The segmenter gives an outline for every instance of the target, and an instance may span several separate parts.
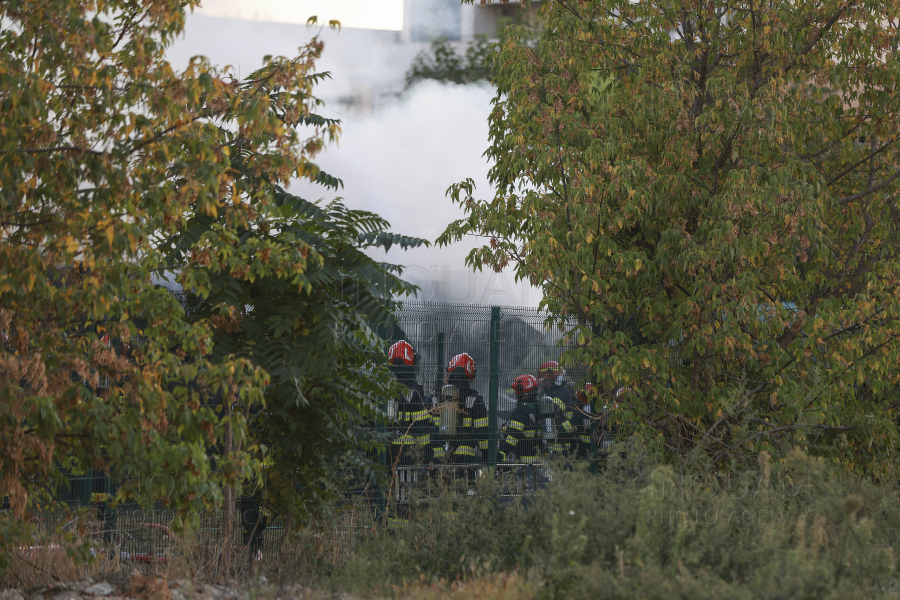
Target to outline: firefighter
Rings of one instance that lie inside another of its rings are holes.
[[[575,408],[575,399],[565,382],[564,374],[556,361],[546,361],[538,368],[538,376],[540,384],[540,393],[544,396],[550,397],[559,409],[559,414],[556,418],[556,437],[549,450],[558,455],[567,456],[574,445],[575,440],[574,429],[571,420],[574,416]]]
[[[475,361],[468,354],[464,353],[453,357],[448,366],[447,373],[447,382],[459,390],[458,420],[455,438],[452,443],[452,462],[464,464],[476,463],[487,450],[488,434],[488,413],[483,398],[472,386],[476,373]]]
[[[499,447],[503,461],[533,463],[538,461],[541,448],[541,429],[537,405],[539,384],[536,378],[528,374],[524,374],[515,378],[511,386],[516,396],[516,406],[507,423],[504,437]]]
[[[423,388],[415,379],[415,371],[418,357],[412,345],[404,339],[392,345],[388,352],[389,368],[403,387],[399,397],[388,401],[388,416],[391,421],[392,433],[388,448],[388,464],[392,474],[392,493],[396,506],[388,521],[394,524],[405,524],[408,520],[412,493],[419,480],[419,468],[412,466],[418,464],[431,464],[433,459],[431,442],[432,426]]]
[[[394,433],[389,454],[391,465],[409,465],[417,463],[427,464],[432,461],[432,447],[431,443],[432,425],[429,411],[430,405],[425,404],[425,394],[422,387],[415,379],[415,367],[418,358],[412,345],[404,339],[391,346],[389,350],[390,369],[397,379],[406,389],[401,393],[400,397],[389,402],[388,413],[394,427]]]

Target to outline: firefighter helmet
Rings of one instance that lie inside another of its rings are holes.
[[[515,392],[517,397],[536,393],[538,386],[538,382],[536,378],[529,374],[524,374],[515,378],[511,386]]]
[[[538,372],[538,376],[542,379],[554,380],[561,375],[561,370],[557,361],[547,361],[540,365]]]
[[[413,366],[415,363],[415,351],[412,345],[405,340],[401,340],[392,345],[389,350],[388,355],[389,361],[395,365],[400,365]]]
[[[453,357],[450,362],[447,371],[448,373],[457,372],[456,368],[462,368],[467,378],[471,380],[475,379],[476,367],[474,359],[466,353],[462,353]]]

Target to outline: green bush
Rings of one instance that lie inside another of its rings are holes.
[[[384,592],[410,581],[441,582],[517,571],[539,589],[538,596],[549,598],[744,598],[778,598],[879,597],[898,592],[894,550],[900,535],[900,509],[892,490],[854,479],[823,461],[798,452],[788,452],[774,459],[763,453],[756,468],[719,475],[694,464],[679,473],[670,466],[654,466],[647,458],[627,462],[619,456],[595,476],[578,467],[551,465],[552,480],[544,490],[525,501],[501,501],[496,482],[480,479],[477,499],[448,494],[413,513],[409,526],[385,529],[374,534],[334,576],[341,587],[366,593]]]

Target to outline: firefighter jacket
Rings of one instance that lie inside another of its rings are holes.
[[[569,389],[563,386],[553,384],[543,393],[553,399],[559,410],[556,418],[557,430],[557,438],[551,449],[558,454],[568,455],[574,444],[576,437],[575,428],[572,422],[574,418],[575,408],[575,401],[574,397]]]
[[[444,431],[439,432],[437,443],[433,444],[434,458],[441,458],[454,463],[470,463],[477,462],[479,456],[487,452],[488,436],[488,412],[482,396],[472,388],[461,388],[460,393],[460,402],[455,414],[455,431],[450,432]],[[441,426],[440,410],[432,410],[433,426]]]
[[[514,460],[521,462],[536,462],[540,457],[542,443],[541,428],[536,406],[530,403],[518,403],[508,421],[499,447],[500,457],[502,461],[510,462]]]
[[[465,396],[460,408],[459,421],[453,458],[453,462],[460,463],[476,462],[479,456],[487,452],[488,434],[488,413],[482,396],[471,388]]]
[[[396,414],[393,415],[390,457],[390,464],[408,465],[418,463],[428,464],[433,460],[432,445],[432,436],[434,428],[430,416],[430,401],[426,406],[424,390],[415,380],[403,378],[398,380],[407,387],[395,401]]]

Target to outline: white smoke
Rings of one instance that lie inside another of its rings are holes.
[[[348,206],[377,212],[391,222],[394,232],[434,240],[451,221],[464,215],[444,194],[450,185],[470,177],[476,182],[478,197],[489,197],[492,191],[486,180],[489,165],[482,155],[488,144],[488,118],[493,90],[488,86],[462,86],[426,81],[401,94],[404,74],[416,53],[426,44],[398,44],[397,33],[346,29],[340,33],[325,30],[321,32],[326,44],[320,67],[333,73],[334,80],[322,85],[316,93],[327,102],[321,114],[342,119],[343,132],[338,146],[330,148],[316,160],[327,173],[343,179],[344,188],[336,193],[301,182],[293,184],[290,191],[311,200],[341,195]],[[465,254],[485,240],[469,239],[449,247],[390,251],[386,259],[406,266],[405,278],[421,287],[420,299],[446,302],[535,306],[541,299],[540,290],[514,280],[513,271],[476,273],[465,266]],[[192,55],[202,54],[218,65],[230,64],[245,74],[259,67],[265,54],[290,56],[316,32],[299,25],[219,19],[192,14],[188,20],[185,36],[168,53],[174,68],[182,68]],[[369,100],[363,107],[345,100],[360,96]],[[372,255],[384,259],[385,253],[380,250]]]

